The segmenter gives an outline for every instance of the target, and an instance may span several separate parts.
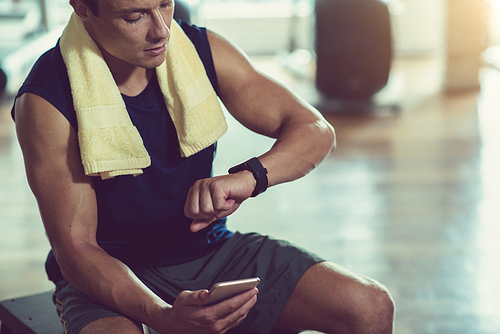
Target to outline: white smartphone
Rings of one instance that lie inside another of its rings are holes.
[[[241,293],[249,290],[257,286],[260,282],[260,278],[256,277],[254,278],[243,279],[225,282],[216,283],[209,291],[210,298],[209,301],[206,305],[210,305],[235,296]]]

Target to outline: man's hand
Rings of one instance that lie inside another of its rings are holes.
[[[228,216],[236,211],[243,201],[250,197],[255,187],[256,182],[251,172],[245,170],[234,174],[219,176],[211,178],[199,180],[193,185],[189,191],[185,205],[184,212],[186,216],[193,219],[191,226],[191,231],[196,232],[206,227],[216,220]]]
[[[174,332],[199,334],[210,333],[224,333],[237,325],[243,321],[247,314],[257,301],[257,296],[258,290],[255,288],[223,301],[214,305],[204,306],[209,300],[209,295],[207,290],[189,291],[184,291],[179,294],[171,309],[172,321],[169,331],[170,333],[174,328]]]

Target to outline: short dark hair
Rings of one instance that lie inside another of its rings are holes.
[[[89,8],[95,16],[98,16],[99,14],[99,5],[98,0],[82,0],[83,3],[89,7]]]

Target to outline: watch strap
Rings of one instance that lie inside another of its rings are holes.
[[[253,192],[252,191],[251,197],[255,197],[260,194],[266,191],[268,187],[267,169],[263,167],[261,163],[258,158],[254,157],[244,162],[229,169],[228,173],[233,174],[241,171],[246,170],[250,171],[253,175],[256,181],[256,185]]]

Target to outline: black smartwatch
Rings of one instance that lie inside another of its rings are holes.
[[[263,167],[258,158],[254,157],[240,164],[229,169],[228,173],[233,174],[245,170],[251,171],[256,181],[256,185],[251,197],[255,197],[260,194],[266,191],[268,186],[267,169]]]

